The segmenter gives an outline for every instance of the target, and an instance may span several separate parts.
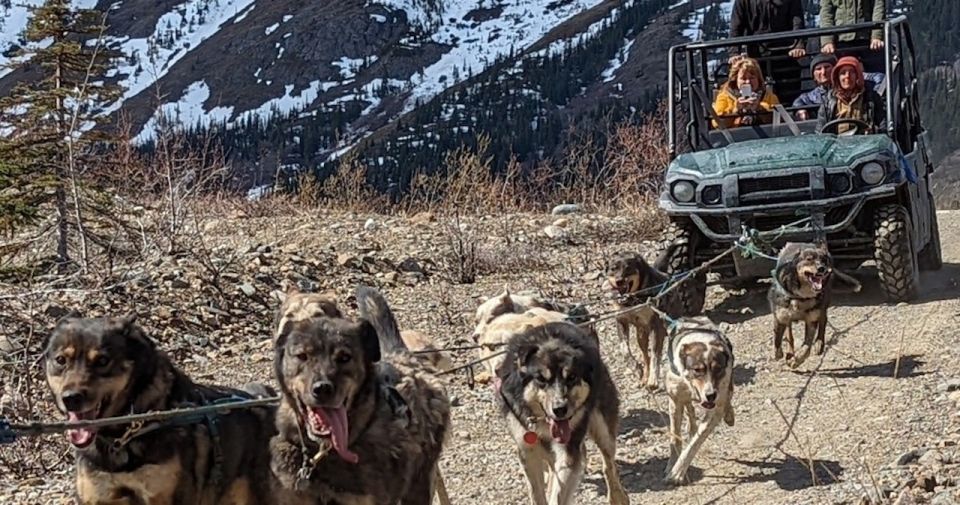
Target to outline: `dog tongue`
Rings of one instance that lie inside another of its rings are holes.
[[[90,443],[94,436],[95,432],[92,428],[88,428],[67,429],[68,436],[72,444],[78,447],[84,447]],[[68,421],[77,421],[85,419],[90,416],[83,415],[79,415],[75,412],[68,412]]]
[[[565,444],[568,443],[571,437],[571,429],[569,420],[552,420],[551,418],[550,423],[551,435],[555,441]]]
[[[811,277],[811,282],[817,290],[821,290],[823,286],[824,277],[818,275],[814,275],[812,276]]]
[[[356,464],[359,460],[358,455],[348,449],[349,439],[348,421],[345,407],[332,408],[323,408],[315,409],[314,413],[320,417],[325,425],[330,429],[332,445],[339,456],[347,462]]]

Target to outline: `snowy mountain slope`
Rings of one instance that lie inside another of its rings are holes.
[[[486,72],[516,72],[503,62],[558,55],[609,29],[611,20],[635,6],[656,3],[670,10],[665,22],[628,30],[618,41],[619,50],[607,53],[603,70],[580,84],[582,90],[568,104],[575,110],[590,108],[592,96],[618,97],[634,101],[656,90],[666,49],[697,21],[690,11],[712,4],[727,4],[733,0],[522,0],[320,0],[312,2],[289,0],[73,0],[76,5],[109,9],[109,43],[124,55],[110,76],[127,90],[108,112],[124,112],[139,143],[150,142],[161,117],[187,128],[210,126],[232,130],[267,127],[270,118],[281,118],[287,128],[308,132],[289,135],[301,162],[330,160],[356,146],[358,142],[416,111],[418,107]],[[26,26],[26,11],[18,7],[3,8],[0,0],[0,14],[6,13],[0,48],[17,43],[8,27]],[[0,94],[18,76],[0,76]],[[284,147],[270,147],[288,153],[292,148],[287,140]]]

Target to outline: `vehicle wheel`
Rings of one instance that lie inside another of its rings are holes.
[[[688,271],[695,267],[694,261],[697,234],[691,225],[671,222],[663,232],[658,247],[658,254],[655,266],[666,274],[671,276]],[[705,303],[706,287],[706,275],[704,271],[690,278],[685,279],[682,284],[671,291],[672,297],[668,296],[668,303],[662,304],[662,309],[672,317],[701,315]]]
[[[919,284],[919,272],[917,258],[911,238],[910,225],[907,209],[897,204],[888,204],[878,207],[875,212],[874,253],[881,287],[889,301],[898,302],[911,300],[917,295]]]
[[[931,220],[931,235],[929,243],[922,249],[918,255],[918,263],[921,271],[940,270],[943,264],[939,230],[935,204],[931,194],[930,196]]]

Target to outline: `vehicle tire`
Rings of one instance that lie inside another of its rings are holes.
[[[917,296],[919,285],[919,271],[917,257],[911,238],[911,226],[907,209],[897,204],[886,204],[875,209],[874,253],[880,284],[888,300],[892,302],[902,302],[911,300]]]
[[[940,270],[943,264],[940,238],[936,208],[932,195],[928,195],[931,209],[931,235],[930,240],[926,246],[922,249],[918,255],[918,263],[921,271],[933,271]]]
[[[658,253],[655,267],[670,276],[686,272],[697,266],[694,263],[697,233],[690,224],[671,222],[662,233],[658,246]],[[670,317],[693,316],[702,314],[706,293],[706,273],[702,272],[690,278],[686,278],[681,285],[673,289],[661,307]]]

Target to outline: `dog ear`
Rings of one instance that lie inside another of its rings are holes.
[[[53,329],[45,335],[42,344],[42,348],[45,354],[48,348],[53,335],[63,328],[68,324],[74,320],[82,317],[82,314],[76,309],[70,309],[67,313],[59,318],[56,322]]]
[[[517,368],[521,370],[527,367],[530,363],[534,356],[539,350],[539,346],[535,344],[530,344],[519,347],[517,351]]]
[[[288,336],[292,330],[294,325],[295,321],[289,319],[282,322],[284,323],[280,327],[279,323],[275,326],[279,326],[279,331],[278,331],[273,340],[274,347],[278,349],[282,349],[285,345]]]
[[[137,314],[131,313],[120,318],[121,330],[131,350],[131,357],[145,356],[149,352],[157,348],[155,344],[147,335],[143,328],[136,324]]]
[[[365,357],[369,362],[378,362],[381,358],[380,344],[378,335],[373,325],[366,320],[359,320],[358,333]]]

